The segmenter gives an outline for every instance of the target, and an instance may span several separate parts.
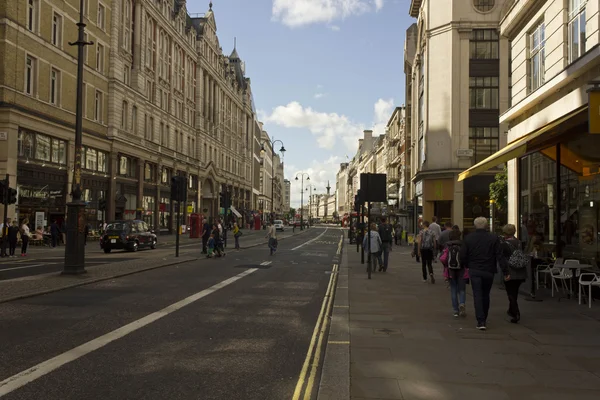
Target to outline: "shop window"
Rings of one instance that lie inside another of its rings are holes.
[[[144,180],[148,182],[154,182],[155,179],[156,169],[155,165],[149,163],[145,163],[144,174]]]
[[[469,148],[473,150],[474,154],[474,162],[475,164],[483,160],[498,151],[499,147],[499,127],[469,127]]]
[[[129,171],[130,166],[129,164],[129,160],[128,158],[124,156],[120,156],[119,161],[119,174],[123,176],[127,176]]]
[[[33,142],[34,142],[34,133],[20,131],[18,137],[18,155],[23,158],[32,159],[34,158],[33,152],[34,146]]]
[[[469,93],[470,95],[470,109],[499,109],[499,77],[470,77]]]
[[[107,172],[107,153],[98,151],[98,171],[101,172]]]
[[[545,80],[545,27],[544,22],[540,22],[528,35],[529,47],[529,58],[527,66],[528,70],[528,76],[529,90],[530,92],[535,90],[544,84]]]
[[[41,135],[37,135],[36,140],[35,159],[45,161],[51,161],[51,138],[47,136]]]
[[[568,38],[569,56],[569,64],[580,57],[586,52],[586,8],[587,0],[569,0],[569,19],[568,30],[569,34]]]
[[[499,36],[497,30],[493,29],[475,29],[471,31],[470,46],[470,59],[499,59]]]
[[[87,148],[85,151],[85,168],[89,170],[95,171],[97,168],[97,151],[94,149]]]

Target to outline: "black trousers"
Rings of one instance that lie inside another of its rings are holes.
[[[520,318],[520,312],[518,304],[518,297],[520,285],[525,281],[521,280],[511,280],[504,282],[509,302],[508,313],[514,318]]]
[[[10,256],[14,256],[17,244],[17,239],[13,239],[15,240],[9,240],[9,252]]]
[[[207,254],[207,244],[209,237],[203,236],[202,239],[202,254]]]
[[[433,269],[432,265],[433,257],[433,250],[429,249],[421,249],[421,257],[422,267],[423,279],[426,280],[428,276],[427,271],[429,274],[433,274]]]
[[[21,254],[26,254],[28,246],[29,238],[28,236],[22,236],[22,241]]]

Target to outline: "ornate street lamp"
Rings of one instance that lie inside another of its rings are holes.
[[[282,155],[282,159],[286,150],[282,141],[280,140],[272,140],[274,141],[265,140],[261,145],[260,154],[263,159],[266,153],[265,149],[264,144],[270,142],[274,155],[274,144],[278,142],[281,143],[281,147],[279,151]],[[274,178],[275,180],[274,173],[274,158],[272,155],[271,160],[271,164],[272,168],[271,175],[271,210],[273,215],[275,214],[274,211]]]
[[[304,177],[306,174],[306,180],[310,182],[310,178],[308,174],[304,172],[300,172],[296,174],[295,180],[298,181],[298,175],[302,176],[301,177],[301,209],[300,207],[301,215],[300,227],[302,231],[303,229],[303,205],[304,181]]]

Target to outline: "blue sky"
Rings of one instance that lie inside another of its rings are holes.
[[[394,107],[404,103],[403,51],[405,31],[414,21],[408,14],[410,0],[213,0],[213,7],[221,46],[227,55],[231,52],[236,36],[238,53],[246,65],[246,74],[251,80],[254,97],[259,116],[270,136],[283,141],[287,150],[285,154],[285,176],[292,181],[292,207],[300,204],[300,186],[295,184],[294,177],[299,170],[308,172],[317,189],[316,193],[324,192],[328,179],[335,188],[335,176],[340,163],[353,156],[363,129],[374,128],[376,133],[381,133]],[[209,0],[188,0],[188,13],[207,12]]]

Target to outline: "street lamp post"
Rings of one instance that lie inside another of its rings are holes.
[[[84,236],[85,224],[85,218],[84,211],[86,204],[82,199],[81,176],[82,130],[83,102],[84,51],[84,46],[94,44],[85,40],[84,5],[84,0],[79,0],[80,12],[78,25],[78,37],[77,41],[69,44],[71,46],[78,46],[78,55],[76,97],[75,145],[73,178],[71,192],[72,200],[67,205],[67,238],[66,242],[64,268],[61,274],[81,274],[86,272],[85,267],[85,240]]]
[[[280,140],[272,140],[274,141],[265,140],[261,145],[260,153],[264,158],[265,151],[264,144],[270,142],[272,151],[271,164],[272,168],[271,179],[271,204],[272,214],[274,215],[274,177],[274,159],[273,155],[275,154],[274,148],[274,144],[278,142],[281,144],[280,152],[282,153],[282,159],[286,150],[282,141]]]
[[[309,174],[304,172],[300,172],[296,174],[295,180],[298,181],[298,177],[300,174],[301,178],[301,209],[300,207],[301,214],[300,227],[302,231],[303,229],[303,197],[304,189],[303,185],[304,181],[304,177],[306,174],[306,180],[309,181],[310,179]]]
[[[306,190],[309,194],[309,217],[308,226],[310,227],[313,218],[312,209],[313,191],[316,191],[316,189],[312,184],[308,184]],[[318,212],[317,215],[318,217]]]

